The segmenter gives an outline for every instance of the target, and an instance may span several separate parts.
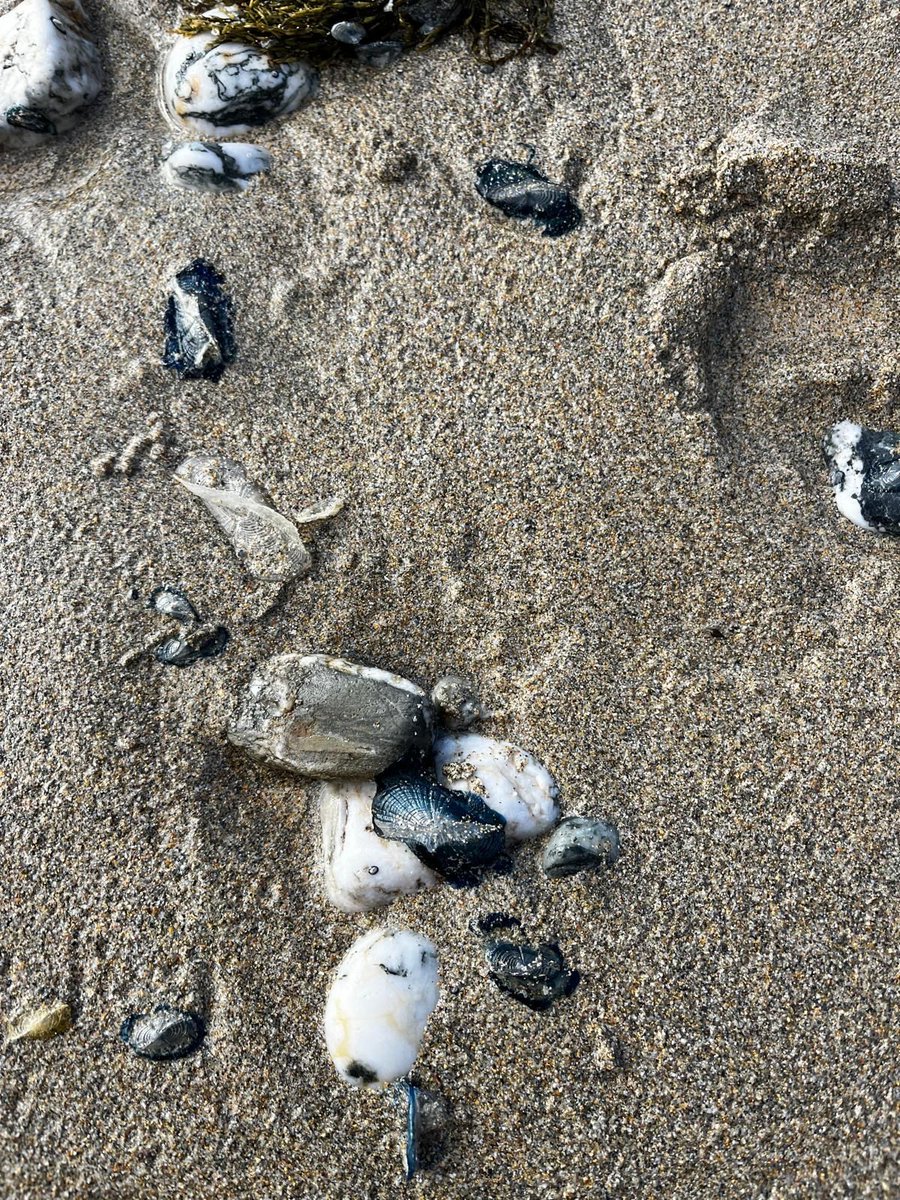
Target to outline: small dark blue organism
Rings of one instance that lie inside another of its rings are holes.
[[[548,237],[558,237],[575,229],[582,221],[582,214],[567,187],[553,183],[532,165],[534,154],[533,148],[525,163],[496,158],[488,159],[477,168],[475,188],[488,203],[498,208],[507,216],[520,220],[530,220]]]
[[[184,1057],[198,1048],[205,1035],[205,1026],[201,1017],[195,1013],[179,1010],[163,1004],[157,1006],[150,1014],[133,1014],[124,1021],[120,1031],[121,1040],[137,1055],[155,1061],[168,1061]]]
[[[199,258],[175,275],[165,314],[165,347],[163,359],[165,365],[179,372],[186,379],[219,380],[226,366],[234,360],[236,352],[233,330],[233,307],[231,299],[222,290],[223,279],[209,262]]]
[[[6,110],[5,117],[6,123],[10,126],[45,135],[55,135],[57,131],[55,124],[42,112],[38,109],[22,105],[15,105]]]
[[[182,668],[187,667],[202,659],[215,657],[225,652],[229,639],[229,631],[222,625],[211,628],[204,627],[168,638],[155,648],[154,654],[158,661],[164,664]]]
[[[160,585],[153,590],[148,599],[148,607],[164,616],[171,618],[185,625],[194,625],[199,624],[199,615],[186,594],[178,588],[170,585]]]
[[[490,808],[475,794],[444,788],[425,776],[409,768],[396,768],[381,777],[372,805],[373,828],[383,838],[404,842],[420,860],[452,882],[465,886],[477,882],[477,870],[492,865],[504,851],[506,819]]]
[[[405,1110],[404,1133],[402,1147],[402,1160],[406,1180],[410,1182],[418,1171],[433,1168],[443,1155],[449,1112],[446,1102],[440,1095],[420,1088],[407,1079],[402,1079],[390,1089],[393,1100]]]
[[[576,874],[581,870],[613,866],[620,856],[620,840],[618,830],[606,820],[571,815],[562,820],[548,841],[543,854],[543,870],[549,878],[560,878]]]
[[[485,954],[489,968],[489,977],[505,992],[535,1011],[546,1011],[559,997],[571,995],[581,979],[578,972],[568,970],[558,946],[546,942],[536,947],[502,940],[488,939],[485,943]]]

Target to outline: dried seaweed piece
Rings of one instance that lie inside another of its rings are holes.
[[[47,1005],[42,1005],[32,1010],[25,1011],[15,1018],[7,1021],[7,1032],[3,1044],[9,1044],[22,1040],[44,1040],[69,1031],[73,1024],[70,1006],[62,1001]]]
[[[334,28],[350,24],[362,27],[368,42],[390,41],[423,48],[429,47],[444,33],[458,27],[467,36],[475,59],[491,66],[539,51],[554,53],[558,48],[547,36],[554,9],[553,0],[397,0],[386,6],[383,0],[246,0],[225,8],[203,11],[208,0],[204,0],[183,20],[177,32],[186,37],[212,32],[215,44],[232,43],[261,48],[275,63],[303,59],[318,63],[330,60],[342,52],[342,42],[331,33]],[[360,47],[359,41],[348,46],[351,50]]]

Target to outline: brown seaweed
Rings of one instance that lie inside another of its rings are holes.
[[[358,47],[348,46],[332,34],[334,28],[348,22],[363,28],[367,42],[397,41],[408,47],[428,48],[445,33],[457,28],[467,37],[472,55],[482,64],[495,65],[540,51],[555,53],[559,47],[547,38],[555,0],[397,0],[387,12],[382,0],[241,0],[233,7],[205,11],[209,0],[202,0],[176,30],[185,37],[212,32],[216,43],[233,42],[260,48],[277,63],[301,59],[320,64]]]

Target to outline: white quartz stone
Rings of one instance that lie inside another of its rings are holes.
[[[172,46],[163,65],[161,80],[161,98],[166,115],[177,125],[207,136],[243,134],[267,122],[296,110],[314,91],[316,76],[312,68],[303,62],[274,63],[262,50],[234,43],[214,44],[214,34],[206,33],[179,39]]]
[[[857,451],[863,431],[861,426],[851,421],[844,421],[832,427],[828,439],[827,452],[832,470],[832,483],[836,505],[841,513],[856,525],[866,530],[874,530],[878,527],[869,523],[862,514],[860,500],[863,484],[863,462]]]
[[[434,743],[435,764],[438,782],[451,789],[473,792],[482,797],[488,806],[505,817],[507,842],[513,843],[539,836],[554,826],[559,817],[557,784],[544,766],[530,753],[512,744],[471,733],[455,733],[439,736]]]
[[[378,784],[367,779],[323,783],[320,794],[325,889],[329,902],[345,912],[366,911],[389,904],[400,895],[411,895],[438,884],[438,877],[402,843],[381,838],[375,833],[371,818],[371,804]]]
[[[361,937],[352,945],[341,962],[327,999],[324,1017],[325,1044],[340,1076],[351,1086],[377,1087],[405,1076],[414,1065],[427,1020],[438,1002],[437,955],[432,942],[410,931],[379,928]]]
[[[86,16],[78,0],[24,0],[0,19],[0,146],[26,146],[39,143],[72,127],[77,121],[82,110],[96,98],[102,86],[103,74],[99,52],[89,35]]]
[[[240,192],[248,188],[254,176],[271,168],[271,156],[263,149],[253,144],[236,142],[220,143],[194,141],[166,148],[162,171],[167,181],[186,190],[217,193]]]

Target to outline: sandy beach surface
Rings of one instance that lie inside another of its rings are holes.
[[[897,627],[900,545],[852,527],[834,508],[820,454],[823,431],[845,416],[881,429],[900,427],[896,178],[900,169],[900,11],[885,1],[559,0],[556,32],[564,52],[483,71],[456,36],[381,73],[346,63],[325,69],[317,101],[253,139],[273,153],[272,174],[239,198],[194,195],[165,186],[157,168],[168,130],[155,101],[157,63],[179,14],[170,3],[89,5],[108,73],[107,91],[81,126],[52,146],[4,156],[0,170],[0,537],[2,806],[0,810],[0,1011],[64,998],[76,1021],[65,1037],[10,1045],[0,1055],[0,1192],[5,1200],[477,1197],[771,1200],[899,1196],[897,1077]],[[430,684],[449,669],[469,674],[493,714],[481,730],[533,749],[559,779],[564,811],[605,815],[622,829],[623,855],[614,872],[545,879],[534,843],[476,890],[439,889],[375,914],[348,917],[324,904],[315,790],[250,762],[223,734],[255,664],[284,650],[343,652]],[[384,921],[429,935],[439,948],[442,994],[418,1058],[418,1078],[445,1094],[455,1114],[443,1163],[406,1186],[399,1165],[399,1116],[381,1096],[349,1090],[334,1073],[319,1028],[331,971],[356,936]],[[288,515],[336,493],[348,507],[310,540],[316,566],[284,601],[248,578],[205,511],[171,477],[185,453],[200,450],[237,458]],[[185,382],[159,365],[167,279],[197,255],[214,262],[235,300],[238,357],[219,383]],[[490,984],[472,921],[497,909],[519,915],[533,938],[557,939],[583,983],[548,1013],[529,1012]],[[522,158],[530,143],[544,172],[573,186],[585,222],[557,241],[501,216],[474,193],[474,167],[489,154]],[[161,630],[145,598],[162,581],[182,583],[204,616],[231,630],[227,653],[184,670],[120,658]],[[122,1019],[162,1001],[204,1012],[209,1032],[200,1054],[167,1066],[131,1057],[117,1038]],[[131,474],[96,477],[90,463],[157,424]]]

